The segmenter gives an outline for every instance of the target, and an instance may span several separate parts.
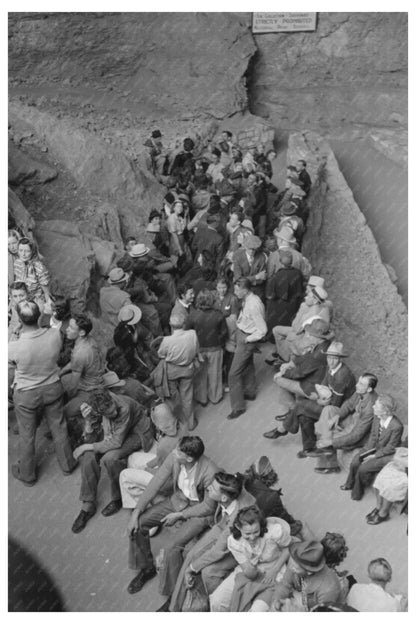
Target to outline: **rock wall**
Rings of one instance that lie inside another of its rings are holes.
[[[71,98],[79,95],[94,102],[106,101],[106,107],[123,105],[134,117],[151,119],[207,117],[220,119],[245,109],[247,101],[244,74],[255,47],[251,34],[237,15],[228,13],[9,13],[9,74],[12,86],[48,86],[69,88]],[[88,94],[82,93],[87,88]]]
[[[399,417],[407,423],[407,310],[380,257],[379,250],[373,235],[357,205],[327,142],[312,131],[289,135],[288,162],[294,162],[299,158],[306,158],[314,183],[314,188],[310,198],[311,213],[302,249],[311,262],[314,272],[325,277],[325,286],[334,304],[334,325],[337,338],[344,342],[350,355],[348,363],[357,375],[367,371],[375,373],[379,378],[379,391],[392,394],[399,402]]]
[[[250,68],[249,88],[251,112],[270,119],[281,130],[292,130],[300,127],[323,130],[348,126],[385,126],[394,128],[407,126],[407,13],[358,13],[334,12],[330,13],[319,13],[316,32],[276,33],[253,35],[258,50]],[[251,15],[245,14],[246,25],[251,23]]]

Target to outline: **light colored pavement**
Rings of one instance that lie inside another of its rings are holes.
[[[274,426],[273,416],[286,410],[277,400],[278,392],[272,381],[273,371],[263,362],[272,345],[264,345],[262,354],[255,355],[259,386],[257,401],[247,403],[247,411],[238,420],[228,421],[226,417],[230,410],[228,396],[219,405],[198,409],[199,425],[195,432],[204,440],[207,454],[228,472],[241,471],[261,455],[266,454],[279,474],[284,503],[291,514],[305,522],[321,539],[327,530],[344,533],[349,547],[348,557],[341,568],[349,570],[361,582],[366,582],[366,565],[372,558],[383,556],[392,564],[394,574],[391,588],[401,592],[407,592],[407,517],[394,512],[390,521],[377,526],[367,526],[364,516],[374,507],[374,497],[371,489],[360,502],[351,501],[348,493],[338,488],[346,479],[346,474],[320,475],[313,471],[315,459],[297,459],[296,454],[301,447],[300,434],[287,436],[276,441],[266,440],[261,434]],[[64,477],[59,470],[51,443],[44,439],[41,428],[38,433],[40,470],[38,483],[32,488],[26,488],[9,474],[9,533],[42,562],[63,593],[68,611],[155,611],[163,602],[157,592],[157,579],[152,580],[136,595],[130,596],[125,589],[134,574],[127,567],[127,545],[126,528],[129,512],[123,509],[113,517],[105,518],[98,512],[81,534],[73,535],[70,527],[80,509],[79,496],[80,473],[78,468],[70,477]],[[167,543],[172,529],[165,529],[151,541],[155,555]],[[103,478],[99,492],[99,511],[109,502],[107,480]],[[18,437],[9,432],[9,467],[16,458]]]

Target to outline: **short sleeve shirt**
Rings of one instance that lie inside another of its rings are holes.
[[[102,376],[104,371],[104,365],[103,358],[97,344],[93,338],[87,336],[84,340],[74,346],[71,358],[71,368],[73,372],[81,373],[81,378],[77,389],[88,391],[103,385],[103,380]]]

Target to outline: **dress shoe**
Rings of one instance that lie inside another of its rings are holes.
[[[283,436],[287,435],[288,432],[287,431],[283,432],[281,432],[276,428],[272,430],[264,433],[263,432],[263,437],[270,439],[276,439]]]
[[[306,450],[302,450],[297,453],[297,458],[306,458],[310,457],[310,453],[311,451]]]
[[[101,512],[103,516],[108,517],[113,515],[119,511],[122,507],[122,503],[120,499],[116,500],[112,500]]]
[[[169,612],[169,608],[171,600],[171,597],[169,597],[166,601],[156,612]]]
[[[234,411],[234,409],[227,417],[229,420],[238,418],[240,416],[244,413],[245,413],[245,410],[238,410]]]
[[[134,594],[141,590],[145,583],[149,580],[155,577],[157,574],[156,568],[153,567],[147,570],[142,570],[133,578],[128,587],[127,590],[130,594]]]
[[[373,515],[373,516],[367,519],[367,524],[374,525],[376,525],[388,520],[389,518],[389,514],[385,515],[386,516],[381,516],[378,511]]]
[[[94,509],[90,511],[81,510],[81,511],[75,520],[72,526],[72,533],[79,533],[84,530],[88,521],[95,515],[96,510]]]
[[[351,487],[346,484],[344,484],[340,486],[340,489],[344,491],[348,491],[352,490],[352,487]]]
[[[29,481],[26,480],[21,477],[20,472],[20,466],[17,464],[15,464],[11,466],[11,471],[14,478],[18,480],[24,485],[28,487],[30,487],[34,486],[37,480],[36,479]]]
[[[377,507],[375,508],[369,513],[365,516],[365,517],[367,521],[370,517],[371,518],[379,511]]]
[[[255,401],[256,399],[256,394],[244,394],[244,399],[248,401]]]
[[[342,470],[341,469],[340,467],[317,467],[313,469],[315,470],[314,471],[321,474],[329,474],[338,473]]]

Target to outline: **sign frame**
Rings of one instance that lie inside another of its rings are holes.
[[[283,12],[279,13],[261,12],[252,12],[252,32],[257,35],[261,34],[276,33],[309,32],[315,32],[317,25],[317,12]],[[261,22],[256,20],[267,20],[262,27]]]

